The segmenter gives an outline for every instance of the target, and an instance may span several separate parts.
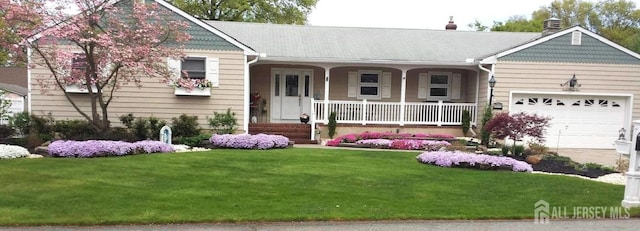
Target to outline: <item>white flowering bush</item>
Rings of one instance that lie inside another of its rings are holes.
[[[21,158],[29,156],[29,152],[26,148],[18,146],[12,145],[10,145],[0,144],[0,159],[8,159]]]

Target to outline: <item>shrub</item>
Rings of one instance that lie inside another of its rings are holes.
[[[213,129],[216,134],[232,134],[236,131],[237,121],[236,115],[233,111],[232,113],[229,107],[226,112],[227,113],[222,113],[214,112],[214,117],[208,119],[209,123],[209,126]]]
[[[171,128],[173,137],[185,137],[196,136],[200,134],[200,130],[197,116],[190,116],[185,114],[181,114],[178,118],[172,118],[172,124]]]
[[[20,158],[29,156],[29,151],[25,148],[18,146],[12,145],[8,145],[0,144],[0,159],[7,159]]]
[[[279,135],[275,135],[259,134],[255,135],[245,134],[213,134],[210,139],[211,144],[217,147],[227,148],[242,149],[260,149],[262,150],[274,148],[284,148],[288,146],[289,138]]]
[[[159,138],[160,130],[167,124],[166,121],[165,121],[153,116],[148,117],[148,134],[147,139],[155,140],[159,140]]]
[[[162,127],[166,125],[166,121],[161,120],[156,117],[151,116],[147,118],[139,117],[136,118],[132,113],[128,113],[130,114],[120,116],[119,118],[122,124],[126,126],[135,138],[135,140],[159,140],[159,133]]]
[[[462,115],[462,129],[464,136],[467,136],[468,132],[470,128],[471,119],[471,115],[469,111],[467,110],[463,110]]]
[[[4,139],[2,140],[9,138],[15,134],[15,131],[11,126],[7,125],[0,125],[0,139]]]
[[[54,122],[53,130],[59,134],[62,139],[71,140],[84,140],[101,138],[105,134],[97,134],[90,124],[85,120],[59,120]]]
[[[58,157],[75,157],[84,158],[108,156],[118,156],[129,155],[139,153],[171,152],[175,151],[174,150],[173,146],[159,141],[140,141],[132,143],[121,141],[94,140],[84,141],[75,141],[71,140],[67,141],[60,140],[52,142],[49,146],[49,152],[51,156]]]
[[[50,113],[45,116],[39,116],[31,114],[30,121],[30,129],[29,133],[33,133],[37,135],[41,140],[48,141],[53,139],[54,135],[53,136],[54,126],[54,120],[51,114],[52,113]]]
[[[534,142],[529,142],[528,145],[528,150],[530,150],[530,154],[532,155],[547,154],[549,150],[550,149],[543,144]]]
[[[336,112],[331,112],[329,116],[329,120],[327,125],[328,131],[328,135],[332,140],[336,133],[337,124],[336,117]]]
[[[418,161],[422,163],[435,165],[443,167],[460,167],[495,170],[508,168],[516,172],[531,172],[533,171],[532,167],[528,163],[508,157],[493,156],[484,154],[475,154],[457,151],[429,151],[421,154],[416,157]]]
[[[209,135],[205,134],[201,134],[197,136],[185,137],[181,137],[179,142],[182,144],[192,147],[201,146],[202,141],[204,140],[208,140],[210,137]]]
[[[481,135],[481,144],[488,146],[489,144],[491,134],[489,130],[486,129],[486,126],[489,120],[493,117],[493,113],[490,105],[488,105],[485,109],[483,114],[482,121],[482,127],[480,137]]]
[[[126,114],[128,115],[121,115],[119,118],[122,124],[128,128],[133,128],[133,123],[135,119],[134,115],[131,113]]]
[[[11,118],[10,116],[9,121],[10,125],[18,131],[20,135],[25,136],[29,133],[30,128],[30,124],[31,122],[29,112],[19,112],[15,114]]]

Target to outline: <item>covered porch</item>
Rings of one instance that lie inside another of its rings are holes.
[[[336,120],[338,124],[375,125],[403,126],[407,125],[444,126],[457,126],[462,124],[462,115],[465,110],[469,112],[471,117],[471,124],[476,124],[480,91],[480,71],[477,66],[466,65],[454,66],[429,66],[377,65],[373,64],[363,65],[337,65],[298,63],[276,63],[270,62],[253,65],[250,70],[250,83],[252,95],[260,95],[258,110],[252,110],[251,115],[256,117],[254,121],[258,123],[300,123],[300,116],[307,113],[311,124],[327,124],[330,112],[336,112]]]

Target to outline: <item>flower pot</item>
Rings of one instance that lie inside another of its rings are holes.
[[[197,96],[210,96],[211,94],[211,88],[208,87],[200,89],[201,88],[195,88],[190,91],[184,88],[178,87],[179,88],[175,88],[175,95]]]
[[[616,140],[615,143],[616,148],[616,152],[625,155],[629,155],[631,151],[631,143],[630,141],[622,140]]]
[[[308,116],[306,117],[300,117],[300,122],[306,124],[309,122],[309,117]]]

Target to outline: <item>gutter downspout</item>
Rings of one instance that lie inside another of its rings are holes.
[[[243,129],[245,134],[249,133],[250,111],[250,65],[256,63],[259,59],[260,55],[256,56],[256,58],[250,61],[246,61],[248,60],[248,56],[246,55],[244,56],[245,62],[246,63],[244,69],[244,103],[244,116],[243,121],[244,119]]]
[[[32,85],[31,87],[32,79],[32,72],[30,66],[32,61],[31,54],[32,56],[32,51],[30,47],[27,47],[27,95],[26,94],[27,100],[27,111],[31,116],[32,112]]]
[[[492,69],[490,70],[482,66],[481,62],[479,65],[478,63],[478,67],[479,69],[488,73],[488,78],[490,78],[493,73],[493,68],[494,64],[490,64],[492,65]],[[490,96],[488,94],[486,100],[488,101]],[[489,92],[489,87],[487,84],[487,92]]]

